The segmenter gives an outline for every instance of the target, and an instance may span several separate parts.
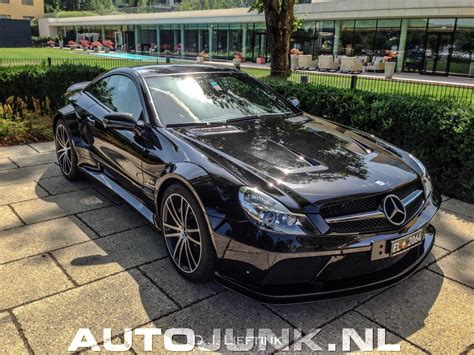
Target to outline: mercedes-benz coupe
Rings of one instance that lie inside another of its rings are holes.
[[[273,303],[307,301],[365,291],[389,285],[412,274],[427,256],[434,242],[435,230],[430,224],[440,205],[440,197],[433,190],[428,172],[420,161],[407,152],[369,134],[302,112],[296,99],[284,98],[263,83],[237,70],[207,65],[162,65],[114,69],[89,82],[75,84],[67,90],[67,105],[59,110],[54,120],[54,126],[58,163],[65,177],[71,179],[88,176],[106,185],[138,211],[157,228],[156,238],[162,237],[172,263],[184,278],[199,283],[215,276],[223,284],[265,302]]]

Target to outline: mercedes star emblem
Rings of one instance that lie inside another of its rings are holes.
[[[398,226],[402,225],[405,221],[406,217],[406,210],[401,200],[395,195],[391,194],[386,196],[383,202],[383,207],[384,213],[387,219],[394,225]]]

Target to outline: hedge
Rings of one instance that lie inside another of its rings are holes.
[[[20,97],[30,103],[32,98],[36,98],[42,101],[48,97],[51,103],[51,107],[56,109],[62,106],[64,102],[64,93],[69,86],[75,83],[83,81],[90,81],[104,71],[102,68],[79,65],[64,65],[60,66],[44,66],[0,67],[0,103],[6,102],[7,98],[11,96]]]
[[[301,102],[301,108],[308,113],[323,117],[376,135],[412,153],[425,163],[432,177],[434,184],[441,193],[470,202],[474,202],[474,108],[469,104],[451,100],[444,101],[399,95],[377,94],[354,90],[270,80],[266,82],[285,97],[297,97]],[[59,107],[64,103],[63,95],[67,87],[76,82],[89,81],[104,71],[100,68],[74,65],[65,66],[0,68],[0,102],[4,102],[9,96],[32,97],[42,99],[49,98],[53,107]]]

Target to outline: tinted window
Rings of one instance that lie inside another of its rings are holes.
[[[97,82],[93,87],[89,89],[89,92],[101,102],[113,111],[118,112],[127,112],[131,114],[136,121],[140,118],[142,111],[138,93],[134,82],[128,77],[121,75],[113,75]]]
[[[180,75],[164,76],[148,78],[147,82],[156,108],[161,120],[166,124],[177,124],[224,121],[228,119],[270,114],[285,114],[295,112],[286,102],[255,80],[244,75],[226,74],[193,74],[189,75]]]

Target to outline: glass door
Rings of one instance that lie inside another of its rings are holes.
[[[454,40],[453,34],[439,33],[428,33],[427,38],[425,54],[425,73],[430,74],[448,75],[450,62],[452,51],[452,44]]]
[[[252,55],[253,61],[255,61],[257,57],[262,57],[268,59],[267,56],[267,37],[266,33],[259,32],[255,32],[254,34],[253,41],[253,51]]]

